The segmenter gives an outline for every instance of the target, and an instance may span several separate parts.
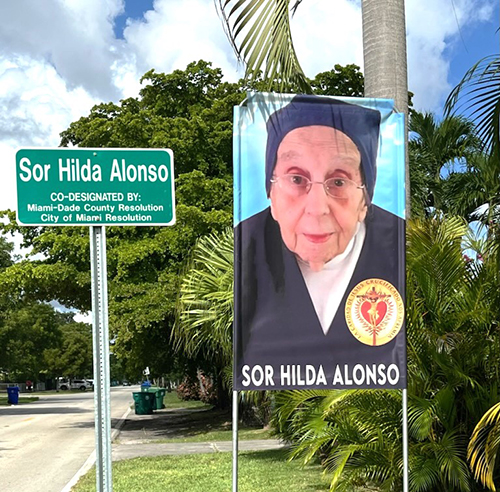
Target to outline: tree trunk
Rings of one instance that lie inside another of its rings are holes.
[[[405,113],[405,139],[407,145],[408,90],[407,75],[406,38],[404,0],[362,0],[363,38],[365,89],[365,97],[372,97],[389,98],[394,100],[396,111]],[[407,215],[409,215],[410,193],[408,155],[406,149],[406,203]]]

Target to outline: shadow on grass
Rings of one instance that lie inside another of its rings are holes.
[[[174,409],[168,410],[156,411],[154,415],[143,418],[135,418],[127,420],[121,432],[122,436],[132,433],[142,432],[141,434],[147,433],[149,438],[160,439],[187,438],[213,431],[231,430],[231,416],[230,412],[226,410],[210,409]]]

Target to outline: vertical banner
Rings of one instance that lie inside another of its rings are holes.
[[[394,113],[391,100],[255,93],[249,96],[243,106],[235,108],[234,140],[235,256],[234,390],[377,388],[406,388],[406,346],[404,323],[405,253],[404,133],[403,114]]]

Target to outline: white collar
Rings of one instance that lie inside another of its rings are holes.
[[[359,258],[366,234],[366,227],[364,223],[358,223],[357,231],[351,240],[343,253],[337,256],[325,264],[322,270],[318,272],[312,271],[306,263],[299,259],[298,264],[306,284],[310,296],[323,331],[326,336],[338,309],[341,301],[349,283]]]

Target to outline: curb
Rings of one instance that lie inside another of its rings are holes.
[[[76,484],[82,476],[88,472],[94,464],[96,460],[96,453],[94,449],[90,455],[82,466],[65,486],[61,492],[71,492],[71,490]],[[116,426],[112,431],[111,436],[111,442],[113,442],[118,436],[127,418],[131,411],[131,408],[129,407],[122,416],[118,422]]]

